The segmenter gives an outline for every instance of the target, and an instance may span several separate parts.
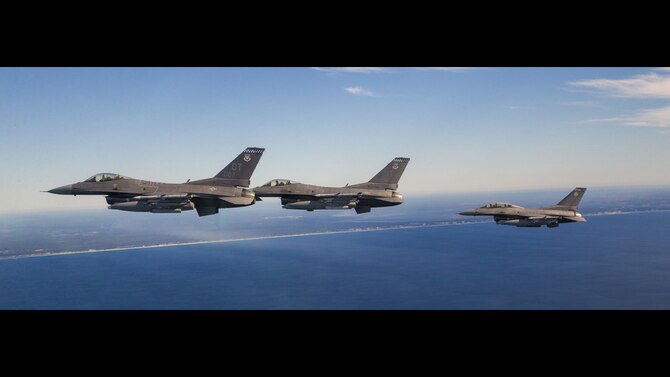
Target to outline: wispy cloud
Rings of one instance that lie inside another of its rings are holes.
[[[356,73],[372,73],[389,72],[405,70],[437,71],[450,72],[461,72],[482,69],[475,67],[399,67],[395,68],[387,67],[313,67],[312,69],[319,71],[326,72]]]
[[[354,95],[361,96],[366,96],[371,97],[375,94],[371,91],[359,86],[355,86],[357,87],[348,87],[344,89],[347,92]]]
[[[583,124],[614,123],[634,127],[657,128],[666,128],[670,127],[670,106],[656,109],[645,109],[632,116],[624,117],[598,118],[579,121],[575,123]]]
[[[480,67],[414,67],[411,69],[420,70],[429,70],[436,71],[455,72],[461,72],[474,70],[481,69]]]
[[[616,122],[620,123],[624,122],[627,118],[616,117],[613,117],[609,118],[596,118],[592,119],[580,120],[573,123],[576,124],[588,124],[607,123],[611,123]]]
[[[570,82],[569,84],[576,87],[595,90],[608,96],[630,98],[670,98],[670,75],[666,74],[660,74],[656,72],[652,72],[639,75],[624,79],[595,79]],[[665,69],[659,71],[665,73]]]
[[[585,101],[565,101],[559,102],[559,105],[564,106],[589,107],[596,107],[601,105],[601,103],[597,101],[591,101],[587,100]]]
[[[662,67],[645,74],[636,75],[629,78],[619,79],[595,79],[570,82],[571,86],[593,90],[610,97],[644,99],[670,99],[670,69]],[[657,128],[670,128],[670,105],[659,108],[638,110],[633,116],[595,119],[578,122],[581,123],[614,123],[634,127]]]
[[[635,116],[627,120],[624,124],[631,126],[637,127],[641,127],[664,128],[670,127],[670,105],[665,107],[656,109],[647,109],[642,111]]]
[[[313,69],[318,71],[329,72],[357,73],[373,73],[384,72],[388,70],[386,68],[378,67],[314,67]]]

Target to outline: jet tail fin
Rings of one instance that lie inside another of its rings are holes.
[[[573,210],[577,210],[580,202],[587,188],[576,188],[557,204],[549,208],[563,208]]]
[[[248,147],[214,177],[217,181],[221,181],[234,186],[241,186],[248,187],[250,184],[250,179],[265,149],[264,148]]]
[[[391,162],[372,178],[369,182],[350,186],[348,187],[376,187],[386,189],[397,189],[399,181],[410,159],[403,157],[396,157]]]
[[[265,149],[264,148],[248,147],[222,170],[214,177],[190,182],[189,184],[200,185],[242,186],[247,188],[250,184],[250,179]]]

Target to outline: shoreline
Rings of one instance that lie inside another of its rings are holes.
[[[483,221],[448,221],[414,225],[400,225],[385,227],[363,228],[356,228],[340,230],[274,235],[261,236],[227,239],[199,241],[179,242],[110,248],[82,250],[44,252],[20,254],[8,256],[0,256],[0,260],[8,260],[30,258],[56,256],[93,253],[160,248],[225,243],[299,237],[307,237],[325,235],[357,233],[394,230],[442,227],[460,225],[468,225],[493,223],[492,219]],[[659,210],[623,211],[600,212],[584,214],[585,217],[593,217],[649,213],[666,212],[670,212],[670,209],[663,209]]]
[[[67,251],[59,251],[7,256],[0,257],[0,260],[31,258],[68,255],[106,252],[130,250],[135,250],[198,245],[262,240],[299,237],[304,237],[339,234],[358,233],[381,231],[410,229],[440,227],[462,225],[482,224],[491,222],[489,221],[471,222],[449,222],[433,224],[409,225],[405,225],[386,227],[364,228],[359,228],[340,230],[316,232],[276,235],[260,236],[240,238],[202,241],[179,242],[158,244],[111,248]]]

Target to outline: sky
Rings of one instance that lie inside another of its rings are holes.
[[[83,180],[102,171],[161,182],[179,182],[212,177],[247,146],[267,148],[252,178],[252,187],[279,177],[306,183],[335,186],[368,181],[395,156],[412,158],[399,184],[403,195],[569,188],[580,186],[670,185],[670,68],[371,68],[0,68],[0,194],[5,199],[0,213],[81,208],[99,208],[106,205],[100,197],[66,197],[39,192]]]

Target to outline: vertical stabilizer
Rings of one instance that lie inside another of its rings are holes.
[[[396,157],[388,164],[368,182],[351,186],[349,187],[374,187],[386,189],[392,189],[394,190],[398,188],[398,183],[410,159],[403,157]]]
[[[577,210],[579,204],[587,189],[585,188],[576,188],[556,205],[549,208],[554,208],[558,207],[573,210]]]
[[[250,186],[250,179],[265,149],[264,148],[248,147],[214,177],[212,178],[191,182],[191,184],[211,184],[220,185],[241,186],[246,187]]]

